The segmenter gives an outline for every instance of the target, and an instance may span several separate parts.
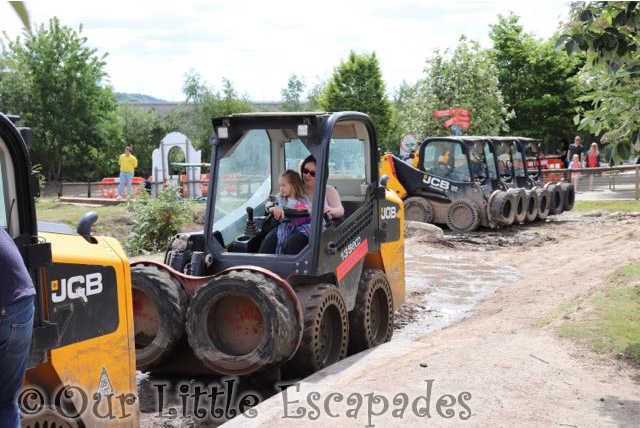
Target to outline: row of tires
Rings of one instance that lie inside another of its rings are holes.
[[[530,223],[539,220],[544,220],[549,215],[555,215],[572,209],[575,201],[575,191],[573,185],[568,183],[557,183],[531,189],[513,188],[506,191],[497,190],[492,193],[486,202],[484,207],[480,207],[478,203],[467,198],[461,198],[453,201],[447,206],[445,220],[448,227],[454,232],[469,232],[477,229],[482,222],[482,208],[486,209],[486,223],[490,226],[505,226],[516,224]],[[404,202],[406,219],[428,223],[433,223],[435,219],[435,210],[430,200],[416,196],[407,198]]]
[[[342,295],[332,284],[319,284],[306,286],[296,289],[276,283],[271,277],[260,272],[245,270],[234,270],[215,277],[199,289],[190,301],[180,283],[166,271],[154,265],[136,265],[131,268],[133,290],[136,357],[138,370],[150,370],[159,367],[177,353],[189,347],[210,373],[229,375],[245,375],[263,371],[286,364],[287,372],[293,376],[306,376],[347,356],[388,341],[393,333],[393,301],[388,280],[382,271],[365,269],[362,274],[354,309],[349,313]]]

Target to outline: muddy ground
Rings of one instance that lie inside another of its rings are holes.
[[[637,426],[640,419],[640,370],[624,361],[596,354],[568,340],[558,338],[554,327],[572,314],[556,314],[557,308],[579,294],[593,293],[616,268],[640,259],[640,216],[601,212],[583,213],[569,212],[532,225],[458,235],[448,234],[436,242],[418,237],[408,239],[406,247],[407,302],[397,311],[394,340],[380,349],[349,358],[337,371],[315,374],[310,382],[315,389],[348,394],[360,388],[394,396],[400,378],[403,385],[402,392],[424,394],[424,377],[434,378],[443,392],[467,390],[473,394],[473,419],[463,425],[478,426],[542,425],[550,426]],[[221,421],[201,421],[188,412],[183,417],[179,394],[174,391],[165,396],[164,415],[158,416],[157,382],[165,382],[173,389],[180,381],[214,383],[219,379],[151,376],[139,382],[141,401],[141,427],[162,427],[217,426]],[[257,407],[261,417],[251,421],[253,426],[296,425],[326,426],[337,422],[325,416],[312,423],[308,420],[282,420],[280,398],[276,396]],[[404,420],[394,420],[388,414],[379,417],[380,426],[423,423],[408,414]],[[264,397],[273,394],[268,382],[240,385],[245,390],[256,390]],[[365,426],[366,420],[340,420],[340,425]],[[430,419],[429,425],[440,425],[445,419]],[[239,418],[232,422],[241,426],[248,421]],[[169,408],[176,409],[175,419],[169,413]]]

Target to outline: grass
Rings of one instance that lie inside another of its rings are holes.
[[[562,324],[558,329],[558,333],[561,337],[572,338],[588,345],[595,351],[627,358],[640,364],[640,284],[640,263],[635,263],[617,270],[611,277],[611,283],[600,293],[591,298],[590,304],[591,308],[576,320]]]
[[[127,209],[125,204],[120,205],[97,207],[91,207],[62,203],[56,198],[40,198],[36,204],[37,217],[39,221],[43,221],[66,224],[75,230],[79,220],[83,215],[91,211],[97,212],[99,216],[98,220],[95,226],[95,234],[101,236],[108,236],[113,237],[123,243],[132,226],[130,219],[131,214]],[[201,203],[194,202],[192,205],[194,215],[194,219],[185,225],[183,230],[201,230],[203,226],[193,221],[197,215],[202,216],[206,205]]]
[[[620,211],[625,212],[635,212],[640,211],[640,201],[576,201],[573,210],[580,211],[603,210],[611,212],[616,212]]]

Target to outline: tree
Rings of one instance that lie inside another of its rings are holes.
[[[511,134],[547,139],[554,138],[558,139],[572,137],[577,132],[572,120],[578,106],[577,99],[580,95],[577,74],[584,60],[582,56],[569,57],[565,52],[555,49],[555,40],[543,42],[524,32],[517,16],[512,14],[506,17],[499,15],[497,24],[491,25],[490,36],[493,42],[493,49],[489,53],[498,70],[499,87],[506,103],[516,114],[508,122]]]
[[[379,146],[383,148],[391,146],[390,135],[391,110],[378,60],[375,53],[359,55],[351,51],[347,60],[342,62],[335,69],[325,88],[320,100],[320,106],[327,111],[338,111],[351,110],[363,112],[370,116],[376,128]]]
[[[304,82],[296,74],[292,74],[289,78],[287,83],[287,87],[282,89],[281,93],[283,102],[281,107],[283,111],[288,111],[293,112],[298,111],[302,111],[303,109],[301,97],[305,87]]]
[[[137,174],[144,177],[152,175],[152,151],[157,148],[161,140],[168,131],[166,122],[153,110],[145,111],[130,104],[125,103],[118,106],[118,116],[123,129],[124,141],[122,149],[126,146],[130,146],[134,154],[138,160]]]
[[[106,85],[105,56],[99,57],[95,50],[86,46],[87,39],[81,35],[81,28],[77,31],[62,25],[57,18],[52,18],[47,25],[35,26],[32,32],[24,30],[22,34],[23,39],[9,40],[7,36],[1,41],[0,74],[0,110],[20,114],[24,122],[32,128],[34,133],[32,155],[33,162],[42,164],[49,180],[63,177],[81,179],[96,179],[105,174],[112,173],[112,163],[116,156],[122,139],[121,129],[115,115],[116,99],[112,89]]]
[[[453,53],[448,49],[442,54],[438,51],[428,59],[424,72],[425,76],[414,85],[405,84],[402,88],[401,99],[399,103],[399,116],[400,126],[403,133],[412,133],[420,137],[443,135],[450,135],[451,131],[443,127],[444,119],[432,117],[433,111],[454,108],[464,108],[470,111],[471,119],[471,128],[463,132],[467,134],[496,135],[509,129],[507,123],[513,114],[507,111],[507,107],[499,88],[498,71],[487,52],[481,50],[478,42],[468,41],[463,35]]]
[[[213,132],[211,121],[213,117],[253,111],[253,107],[246,96],[240,98],[231,81],[225,78],[222,79],[222,93],[206,83],[198,73],[193,70],[187,73],[183,87],[188,108],[174,110],[167,117],[168,127],[184,134],[191,140],[195,147],[202,150],[203,159],[209,159],[211,151],[209,140]]]
[[[588,103],[588,107],[573,119],[580,129],[588,130],[596,135],[602,134],[603,140],[609,143],[605,150],[605,160],[618,163],[631,155],[640,153],[640,72],[640,4],[636,2],[590,2],[592,3],[575,3],[571,13],[571,18],[564,28],[564,33],[558,40],[557,46],[565,49],[567,53],[584,52],[587,58],[579,76],[586,93],[580,100]]]

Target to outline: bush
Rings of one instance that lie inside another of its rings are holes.
[[[169,186],[156,198],[150,197],[147,192],[143,190],[141,195],[130,199],[128,203],[128,210],[133,212],[132,220],[133,226],[131,231],[125,240],[125,250],[130,257],[164,250],[166,244],[169,238],[178,233],[191,216],[192,211],[189,203],[181,196],[179,187]]]

